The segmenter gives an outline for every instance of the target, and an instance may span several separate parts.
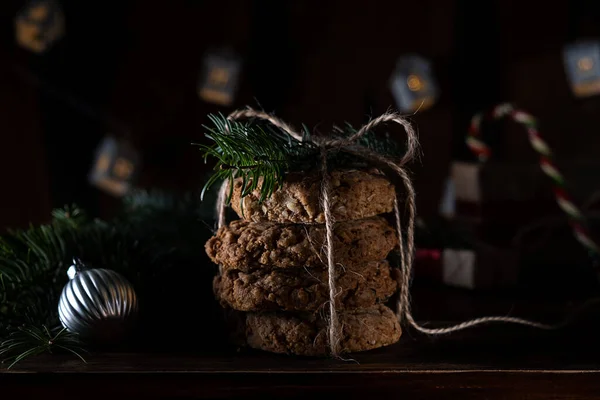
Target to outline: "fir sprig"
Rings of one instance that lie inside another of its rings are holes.
[[[65,266],[67,245],[61,233],[64,226],[57,220],[54,224],[35,227],[22,231],[14,231],[4,238],[0,238],[0,284],[2,288],[0,298],[0,340],[15,327],[34,320],[41,324],[48,324],[52,325],[57,322],[55,310],[55,306],[61,289],[66,281],[66,276],[60,273]]]
[[[204,186],[201,197],[218,181],[228,180],[230,184],[229,200],[233,191],[232,181],[238,177],[242,177],[242,198],[260,186],[260,202],[270,196],[278,185],[282,183],[284,174],[292,168],[294,164],[299,164],[306,160],[307,156],[315,153],[316,147],[308,141],[299,141],[288,134],[268,126],[264,127],[250,122],[230,121],[221,115],[217,116],[211,115],[209,117],[214,126],[204,126],[207,130],[206,137],[214,142],[213,146],[198,145],[204,153],[205,162],[209,156],[216,158],[217,162],[214,168],[214,173],[208,180]]]
[[[233,190],[233,182],[237,177],[242,179],[241,199],[259,187],[260,193],[259,201],[263,201],[270,196],[277,187],[281,185],[286,174],[295,171],[303,171],[317,166],[320,159],[318,146],[310,140],[310,133],[305,126],[303,130],[303,139],[299,140],[267,123],[231,121],[221,115],[208,116],[214,126],[205,126],[205,136],[215,144],[210,146],[198,145],[203,153],[206,162],[208,158],[216,158],[216,163],[212,174],[204,186],[202,196],[217,182],[225,180],[229,181],[229,193],[226,202],[230,201]],[[400,142],[395,140],[387,133],[378,136],[373,132],[369,132],[358,140],[357,144],[367,147],[376,152],[390,156],[399,156],[405,151]],[[333,165],[339,167],[359,164],[354,156],[349,156],[341,152],[332,152]],[[341,138],[348,137],[357,132],[349,123],[342,128],[334,128],[334,136]]]
[[[65,352],[69,353],[77,357],[85,363],[85,360],[80,353],[86,352],[81,346],[78,335],[68,332],[65,328],[57,327],[50,329],[44,324],[39,328],[33,325],[27,325],[21,326],[16,330],[12,332],[6,340],[0,341],[0,363],[11,363],[7,366],[7,370],[11,368],[17,363],[30,357],[44,353]]]

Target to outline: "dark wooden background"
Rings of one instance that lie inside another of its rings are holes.
[[[66,16],[66,38],[41,57],[14,46],[13,17],[24,1],[4,0],[0,6],[0,167],[2,191],[0,197],[0,229],[46,221],[52,208],[75,202],[100,215],[109,213],[116,200],[89,186],[86,179],[95,147],[106,132],[128,132],[145,159],[140,186],[185,190],[200,188],[205,167],[190,141],[202,141],[202,127],[208,112],[226,112],[245,105],[259,105],[298,126],[302,122],[324,133],[341,120],[357,125],[395,105],[387,84],[397,57],[406,52],[417,52],[433,60],[442,95],[437,105],[412,117],[418,127],[424,156],[414,170],[421,215],[435,214],[450,158],[469,158],[462,140],[472,114],[502,100],[514,101],[540,118],[543,133],[561,160],[594,160],[600,146],[599,99],[577,100],[569,92],[562,65],[561,50],[566,42],[600,33],[600,7],[588,0],[546,2],[503,0],[480,2],[457,0],[385,1],[380,2],[243,0],[154,2],[135,0],[117,2],[62,0]],[[233,106],[227,109],[202,102],[196,94],[196,84],[204,50],[223,45],[231,46],[244,57],[244,66],[240,90]],[[499,157],[531,161],[535,159],[520,128],[508,124],[504,129]]]

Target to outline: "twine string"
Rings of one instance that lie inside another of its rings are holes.
[[[394,198],[394,211],[396,226],[396,231],[399,237],[398,247],[398,251],[400,259],[400,264],[399,273],[397,277],[399,288],[399,295],[397,299],[396,309],[398,320],[401,325],[404,321],[406,312],[407,314],[406,306],[410,301],[409,287],[411,278],[410,273],[406,268],[408,264],[405,260],[406,254],[404,250],[404,241],[402,237],[402,231],[401,216],[397,196]],[[408,310],[409,314],[410,310]]]
[[[326,232],[326,240],[325,249],[327,258],[328,276],[329,300],[329,324],[328,335],[331,353],[335,356],[339,356],[339,339],[341,335],[339,319],[337,313],[335,299],[337,290],[335,285],[336,281],[336,272],[333,251],[333,228],[335,221],[331,211],[330,203],[331,181],[327,168],[327,150],[323,147],[321,150],[321,158],[322,186],[321,190],[322,196],[322,203],[325,220]]]
[[[216,206],[217,215],[218,227],[219,228],[223,227],[226,223],[226,208],[225,208],[227,196],[227,191],[229,186],[227,180],[224,180],[221,185],[219,189]]]
[[[282,120],[276,117],[271,114],[261,111],[255,110],[249,107],[234,111],[228,115],[228,119],[234,121],[232,120],[248,119],[255,118],[267,121],[271,123],[274,126],[280,129],[288,134],[297,140],[302,141],[303,136],[288,124]]]
[[[325,249],[327,257],[329,301],[328,342],[332,356],[339,358],[341,333],[339,317],[335,306],[336,288],[336,273],[333,244],[334,226],[335,222],[332,214],[330,201],[331,185],[327,164],[327,154],[334,150],[341,151],[354,155],[371,163],[389,168],[402,183],[405,199],[405,210],[407,214],[406,233],[406,244],[401,222],[401,212],[397,195],[394,201],[394,211],[399,247],[400,261],[398,279],[400,293],[398,297],[396,313],[400,323],[405,322],[418,331],[430,335],[441,335],[492,322],[513,323],[544,329],[554,329],[562,325],[548,325],[524,319],[505,316],[489,316],[478,318],[442,328],[427,328],[417,323],[412,316],[410,294],[410,282],[415,251],[414,238],[414,229],[416,212],[415,193],[410,176],[402,166],[414,159],[418,148],[417,136],[409,121],[396,113],[386,113],[369,122],[349,138],[312,138],[313,142],[321,148],[321,170],[322,174],[321,193],[321,204],[325,219],[326,236]],[[406,154],[399,160],[395,161],[355,142],[373,129],[387,122],[393,122],[402,126],[406,132],[407,140]],[[298,140],[304,140],[290,125],[270,114],[249,108],[235,111],[228,116],[229,121],[245,118],[255,118],[265,120]],[[217,210],[220,226],[225,224],[226,191],[229,183],[225,181],[221,187],[217,203]]]

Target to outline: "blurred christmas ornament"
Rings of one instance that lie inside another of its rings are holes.
[[[123,196],[129,192],[140,166],[140,157],[138,153],[129,142],[123,139],[119,140],[111,136],[106,136],[98,148],[93,168],[89,176],[90,183],[114,196],[118,197]]]
[[[122,276],[114,271],[103,269],[87,269],[75,258],[74,263],[68,270],[69,281],[64,288],[60,297],[58,309],[61,324],[71,332],[80,334],[82,338],[105,342],[113,342],[124,338],[132,326],[138,311],[138,303],[136,294],[131,284]]]
[[[395,69],[390,80],[391,90],[396,102],[398,109],[402,112],[413,112],[417,110],[424,110],[432,106],[436,101],[439,96],[439,92],[437,84],[434,77],[430,61],[418,55],[411,54],[400,57],[397,62]]]
[[[234,102],[235,94],[237,90],[240,72],[241,72],[241,59],[232,50],[222,50],[214,52],[208,52],[204,57],[202,70],[197,88],[199,97],[205,101],[224,106],[229,106]]]
[[[17,15],[15,20],[16,38],[18,45],[31,51],[37,53],[43,53],[46,51],[64,35],[65,28],[64,15],[57,1],[48,0],[35,0],[28,3]]]
[[[563,60],[567,77],[573,94],[577,97],[589,97],[600,93],[600,41],[582,41],[565,46],[563,50]]]

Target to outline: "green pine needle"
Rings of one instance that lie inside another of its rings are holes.
[[[7,369],[11,368],[17,363],[30,357],[44,353],[67,352],[79,358],[81,361],[86,362],[80,353],[86,352],[81,346],[77,335],[69,332],[65,328],[57,327],[50,329],[44,324],[41,328],[31,325],[27,325],[20,327],[9,335],[8,338],[0,342],[0,362],[4,364],[8,363]]]
[[[55,226],[65,226],[69,227],[74,228],[82,226],[89,221],[88,217],[84,211],[75,205],[67,205],[63,208],[54,210],[52,214]]]

